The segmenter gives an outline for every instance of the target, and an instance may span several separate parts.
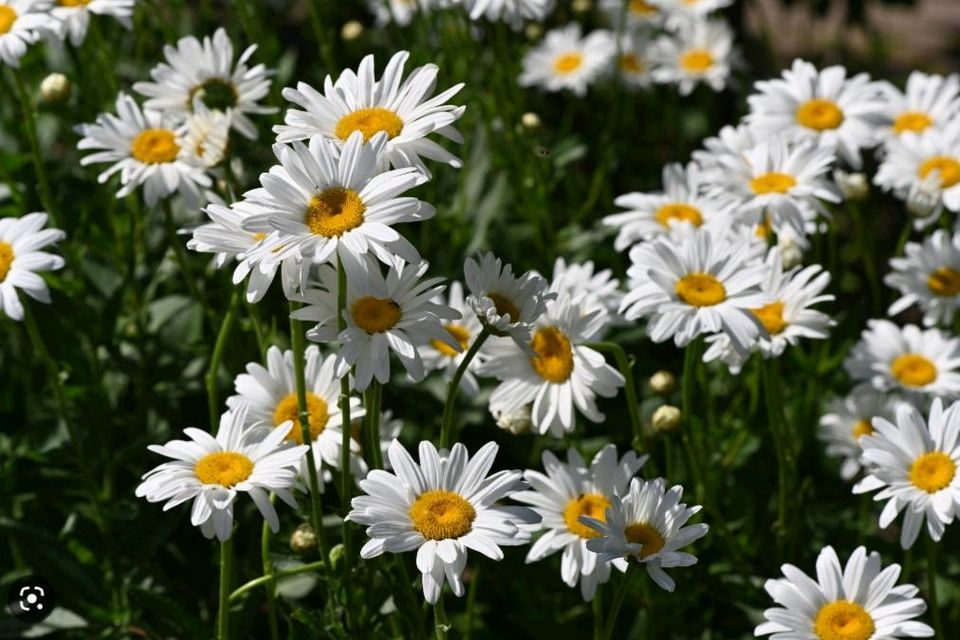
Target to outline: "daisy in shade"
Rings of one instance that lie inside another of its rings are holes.
[[[128,30],[132,28],[131,18],[136,0],[59,0],[50,11],[51,15],[62,22],[62,29],[74,47],[79,47],[85,39],[92,15],[101,16],[109,16],[117,20]]]
[[[673,592],[676,583],[663,569],[672,567],[691,566],[697,562],[696,556],[679,550],[708,534],[708,524],[687,524],[690,518],[701,510],[700,506],[689,507],[680,501],[684,490],[678,485],[667,489],[663,478],[647,481],[634,477],[625,496],[612,495],[603,520],[583,513],[579,517],[580,523],[596,531],[598,535],[587,540],[586,548],[599,555],[599,561],[608,562],[623,559],[643,566],[652,580],[663,589]]]
[[[330,266],[323,268],[319,288],[308,290],[305,296],[306,306],[293,313],[291,317],[318,323],[307,333],[308,339],[322,343],[339,341],[341,347],[337,357],[337,376],[346,375],[351,367],[355,367],[355,386],[360,392],[367,388],[373,378],[383,384],[390,380],[390,352],[395,353],[412,379],[419,382],[426,375],[420,349],[435,340],[458,352],[462,349],[459,342],[445,327],[443,321],[459,320],[458,311],[436,301],[444,289],[441,278],[421,279],[429,265],[425,262],[411,266],[397,259],[384,277],[379,266],[371,257],[359,262],[344,260],[347,278],[346,307],[343,318],[346,326],[341,332],[338,327],[337,300],[337,276]]]
[[[369,54],[362,60],[357,71],[345,70],[336,81],[327,75],[322,94],[306,83],[300,82],[295,89],[285,88],[282,96],[305,110],[290,109],[285,113],[284,124],[274,127],[279,142],[303,140],[319,135],[339,146],[345,146],[354,132],[360,132],[365,141],[370,141],[378,132],[387,136],[381,167],[417,167],[424,175],[429,175],[424,159],[441,162],[457,168],[462,162],[428,136],[432,134],[461,144],[462,137],[453,125],[463,115],[464,107],[446,104],[464,85],[459,84],[434,96],[438,67],[430,64],[415,68],[404,81],[402,73],[410,52],[400,51],[390,59],[380,80],[374,78],[374,56]]]
[[[457,311],[461,318],[444,322],[444,327],[459,345],[459,350],[453,349],[445,342],[434,340],[423,346],[422,353],[424,365],[427,370],[442,370],[444,379],[450,382],[473,343],[482,332],[482,325],[465,300],[463,286],[460,282],[452,282],[449,287],[449,298],[445,301],[441,298],[438,303]],[[472,371],[479,365],[478,360],[474,359],[468,365],[460,383],[465,393],[471,397],[479,394],[479,385]]]
[[[925,602],[917,597],[918,589],[911,584],[895,585],[902,569],[896,563],[882,568],[880,554],[866,551],[863,546],[857,547],[843,567],[833,547],[827,546],[821,550],[816,563],[816,580],[794,566],[787,564],[780,566],[785,578],[766,580],[765,589],[778,606],[763,611],[765,622],[755,628],[755,636],[771,635],[775,638],[816,638],[826,640],[894,640],[905,637],[930,637],[934,633],[931,627],[914,619],[926,610]]]
[[[613,277],[610,269],[597,270],[592,260],[581,263],[567,263],[564,258],[558,257],[555,262],[549,291],[556,293],[558,297],[566,296],[581,301],[581,312],[591,313],[598,308],[605,317],[599,336],[603,334],[610,325],[627,323],[617,313],[624,294],[619,287],[619,281]]]
[[[334,428],[327,429],[313,442],[314,458],[325,482],[330,483],[334,480],[331,470],[340,470],[342,461],[342,426],[338,425]],[[351,424],[350,457],[351,475],[357,483],[368,475],[369,467],[364,459],[365,455],[363,448],[363,433],[365,414],[361,409],[357,414],[351,413]],[[393,418],[390,410],[381,412],[379,422],[380,452],[386,471],[392,468],[388,455],[389,446],[398,438],[403,425],[401,420]]]
[[[596,338],[604,323],[604,314],[598,309],[586,314],[582,309],[583,301],[564,296],[552,302],[537,323],[528,347],[522,349],[513,340],[493,339],[485,345],[484,360],[477,368],[478,374],[497,377],[501,382],[490,398],[490,410],[494,415],[512,414],[528,403],[533,403],[531,419],[533,427],[538,433],[561,437],[575,428],[575,408],[593,422],[601,422],[605,417],[596,407],[595,396],[614,397],[625,380],[617,370],[607,364],[601,354],[584,344]]]
[[[78,149],[95,151],[81,159],[81,165],[100,163],[112,163],[110,167],[98,176],[98,182],[104,183],[113,175],[119,172],[121,185],[116,197],[123,198],[142,185],[144,200],[151,208],[161,199],[178,192],[192,206],[202,202],[201,188],[209,187],[212,183],[194,149],[186,144],[184,127],[159,111],[141,108],[130,96],[122,93],[117,97],[116,106],[117,115],[100,113],[95,123],[79,125],[76,131],[84,137],[78,142]]]
[[[689,164],[685,169],[682,164],[672,163],[664,166],[662,174],[663,191],[654,193],[631,192],[617,197],[614,204],[628,210],[602,218],[602,223],[615,228],[619,231],[614,243],[616,251],[624,251],[635,243],[668,233],[673,226],[682,224],[697,227],[724,223],[726,218],[726,205],[719,197],[701,195],[708,184],[702,171],[696,164]]]
[[[463,0],[463,4],[472,19],[477,20],[482,17],[494,22],[501,20],[517,28],[525,21],[532,21],[541,22],[553,7],[555,0]]]
[[[650,86],[654,80],[652,73],[652,64],[650,58],[650,52],[651,44],[645,36],[638,32],[623,34],[621,39],[620,56],[617,62],[619,73],[629,86],[643,88]]]
[[[184,146],[193,150],[194,155],[199,159],[203,166],[210,168],[219,165],[225,158],[229,143],[229,133],[231,128],[232,116],[232,111],[223,112],[209,109],[196,97],[193,112],[185,120]]]
[[[181,38],[175,46],[167,45],[164,49],[165,61],[150,71],[153,82],[139,82],[134,84],[133,90],[148,98],[144,107],[167,112],[181,120],[193,111],[194,99],[199,99],[209,109],[225,112],[231,110],[233,130],[250,139],[257,138],[257,127],[248,116],[275,113],[277,109],[257,104],[269,94],[271,71],[261,64],[250,68],[248,62],[258,46],[252,44],[235,59],[233,44],[223,28],[201,41],[192,36]]]
[[[61,30],[61,22],[48,12],[50,0],[0,0],[0,62],[18,69],[20,59],[26,52],[28,46],[37,42],[41,37],[58,35]]]
[[[902,392],[913,398],[924,397],[960,397],[960,372],[955,371],[960,367],[960,340],[936,329],[922,330],[913,324],[901,328],[888,320],[868,320],[868,327],[862,334],[860,340],[852,349],[843,366],[854,381],[868,381],[880,392]]]
[[[884,84],[886,103],[885,115],[890,124],[889,135],[896,137],[909,132],[919,134],[930,128],[941,128],[960,111],[960,78],[956,75],[944,76],[914,71],[908,76],[905,92],[889,83]]]
[[[677,85],[681,95],[689,95],[698,84],[705,84],[715,91],[723,90],[730,75],[731,59],[733,52],[733,34],[726,21],[719,20],[683,20],[678,23],[677,32],[657,38],[651,49],[650,58],[654,66],[653,77],[657,82]]]
[[[400,195],[426,180],[422,173],[411,167],[382,172],[377,168],[388,141],[385,134],[379,134],[366,143],[362,134],[354,132],[342,150],[328,140],[315,135],[306,146],[301,142],[275,145],[274,152],[280,163],[259,177],[262,187],[246,193],[244,198],[266,211],[246,218],[244,228],[249,232],[267,234],[277,230],[283,246],[265,260],[280,261],[293,255],[311,258],[315,262],[333,261],[335,257],[351,256],[356,260],[371,252],[388,265],[397,255],[412,263],[421,261],[418,251],[392,227],[396,223],[427,220],[436,213],[432,206],[415,198]]]
[[[504,264],[490,252],[478,256],[479,260],[469,257],[464,262],[464,274],[469,294],[466,301],[486,329],[496,336],[509,336],[519,345],[524,346],[529,342],[534,322],[546,311],[547,302],[555,298],[555,294],[547,291],[548,285],[546,280],[534,272],[527,272],[518,278],[513,273],[511,264]]]
[[[382,26],[394,23],[400,26],[408,26],[413,20],[419,11],[426,11],[435,0],[366,0],[367,7],[374,16],[377,25]]]
[[[502,546],[515,546],[528,543],[530,539],[529,525],[536,521],[536,515],[526,507],[496,506],[495,502],[509,496],[522,487],[520,471],[501,471],[488,476],[498,448],[494,442],[487,443],[470,459],[465,446],[457,442],[450,451],[438,451],[428,440],[420,443],[418,465],[398,441],[394,441],[387,452],[394,471],[374,470],[359,484],[365,495],[354,497],[347,519],[367,527],[366,532],[370,539],[361,550],[361,557],[368,559],[386,552],[399,553],[417,550],[416,563],[421,573],[424,597],[431,605],[438,600],[445,580],[456,597],[463,597],[464,587],[461,576],[466,566],[467,553],[470,548],[496,561],[503,558]]]
[[[522,61],[522,70],[518,82],[522,87],[537,86],[552,92],[568,90],[579,96],[585,95],[588,87],[607,71],[616,52],[615,38],[608,30],[596,30],[585,36],[581,36],[581,29],[579,23],[572,23],[564,27],[548,32],[542,42],[526,54]]]
[[[862,437],[863,459],[868,465],[869,474],[852,488],[855,494],[882,490],[874,496],[874,500],[887,501],[879,519],[880,528],[886,528],[903,511],[904,517],[900,538],[901,548],[908,549],[913,545],[925,519],[929,536],[938,543],[947,524],[951,523],[960,511],[960,475],[957,470],[960,459],[960,407],[956,402],[944,410],[942,398],[934,398],[927,422],[916,408],[907,403],[898,404],[896,411],[896,425],[880,417],[873,421],[874,433]]]
[[[877,391],[868,385],[858,385],[848,396],[832,400],[827,412],[819,420],[818,438],[826,444],[826,452],[828,456],[842,458],[840,473],[842,480],[851,481],[860,471],[863,465],[862,458],[861,437],[875,433],[871,422],[875,418],[894,419],[896,400]]]
[[[751,310],[762,307],[770,301],[760,290],[767,271],[766,265],[754,263],[751,259],[755,251],[751,242],[732,243],[713,239],[707,232],[691,234],[675,239],[665,237],[634,247],[630,253],[632,265],[628,271],[631,287],[621,305],[621,312],[627,320],[649,317],[647,331],[653,342],[662,342],[672,337],[677,346],[684,347],[700,334],[724,332],[730,338],[732,346],[741,353],[749,352],[757,339],[766,335],[766,330]]]
[[[663,22],[664,15],[654,0],[627,0],[624,8],[624,0],[600,0],[600,7],[607,15],[612,24],[618,25],[625,10],[627,25],[630,29],[634,29],[658,25]]]
[[[818,71],[812,64],[798,59],[794,61],[791,69],[784,71],[781,78],[756,82],[757,93],[748,98],[750,113],[745,120],[762,135],[780,132],[792,138],[811,141],[821,147],[835,149],[840,158],[856,170],[861,166],[861,149],[872,146],[875,142],[874,131],[884,122],[886,105],[882,85],[871,81],[868,74],[862,73],[848,78],[846,69],[841,66],[834,66]]]
[[[900,291],[902,295],[888,310],[889,316],[897,315],[915,304],[924,312],[923,321],[925,326],[943,325],[948,326],[953,322],[955,310],[960,304],[960,233],[952,233],[942,230],[937,230],[920,243],[907,243],[904,250],[905,257],[895,257],[890,260],[892,271],[884,277],[884,283]]]
[[[6,316],[20,322],[24,316],[24,308],[18,294],[19,289],[34,299],[45,304],[50,304],[50,294],[46,283],[38,274],[42,272],[61,269],[64,265],[64,259],[41,250],[63,239],[66,233],[57,229],[44,229],[48,217],[46,213],[34,212],[19,218],[0,218],[0,308]]]
[[[580,522],[579,517],[585,515],[604,521],[607,508],[611,505],[613,496],[624,494],[631,480],[648,458],[631,451],[618,458],[616,447],[609,443],[597,453],[589,466],[575,449],[567,450],[567,463],[559,461],[552,452],[545,451],[542,458],[545,474],[534,470],[524,471],[524,478],[532,489],[513,494],[512,499],[529,505],[542,518],[538,529],[545,531],[531,547],[526,559],[527,563],[538,561],[562,550],[561,577],[568,586],[575,587],[579,581],[581,594],[585,601],[591,601],[599,585],[604,584],[610,579],[612,565],[623,571],[627,568],[624,560],[600,561],[597,554],[587,549],[587,541],[599,535],[596,531]]]
[[[279,529],[278,515],[269,498],[271,491],[291,507],[297,508],[293,493],[299,466],[307,447],[287,444],[283,441],[294,425],[289,421],[277,428],[269,431],[256,427],[247,427],[246,407],[236,411],[223,413],[216,438],[205,431],[192,427],[183,431],[191,440],[173,440],[163,445],[151,445],[148,450],[172,459],[145,474],[135,493],[151,502],[165,502],[164,511],[193,499],[190,524],[198,526],[205,537],[226,541],[232,535],[234,503],[238,493],[248,493],[275,534]]]

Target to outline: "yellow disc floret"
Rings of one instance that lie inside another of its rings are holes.
[[[11,7],[7,5],[0,5],[0,35],[8,33],[12,28],[18,17],[17,12]]]
[[[785,194],[797,184],[796,178],[788,174],[777,172],[769,172],[753,178],[750,183],[751,190],[758,195],[776,193]]]
[[[859,604],[842,600],[829,603],[820,608],[816,615],[814,622],[814,630],[820,640],[868,640],[875,633],[875,624],[873,619],[867,611]]]
[[[470,331],[465,327],[458,324],[453,323],[446,325],[446,329],[460,346],[462,350],[466,350],[470,342],[471,336]],[[451,358],[455,357],[460,353],[454,349],[448,344],[437,339],[434,339],[430,341],[432,347],[444,355]]]
[[[594,538],[600,536],[599,532],[579,521],[579,516],[584,515],[605,523],[605,510],[612,505],[604,495],[597,493],[585,493],[571,499],[564,508],[563,517],[569,531],[573,534],[585,539]]]
[[[756,316],[771,335],[776,335],[781,333],[785,330],[789,323],[783,317],[784,302],[778,301],[750,311]]]
[[[387,298],[383,299],[370,296],[363,296],[353,303],[350,310],[353,318],[358,327],[370,334],[385,332],[397,324],[402,315],[401,308],[394,300]]]
[[[713,274],[703,273],[693,273],[678,280],[675,286],[676,293],[683,302],[696,307],[713,306],[726,300],[726,291],[724,286]]]
[[[420,495],[411,506],[409,512],[414,528],[426,538],[433,540],[440,540],[458,538],[470,532],[473,522],[476,517],[476,512],[472,504],[457,493],[443,490],[431,490]]]
[[[299,409],[297,393],[290,393],[277,404],[274,411],[274,425],[278,426],[289,419],[295,424],[285,440],[303,444],[301,423],[299,419]],[[307,403],[309,428],[311,440],[315,440],[322,432],[330,418],[328,404],[324,399],[311,392],[307,392],[306,397]]]
[[[378,107],[373,107],[356,110],[340,118],[335,128],[335,135],[341,140],[346,141],[354,131],[359,131],[363,134],[365,141],[369,141],[374,135],[380,132],[386,132],[390,139],[397,137],[403,130],[404,122],[397,114],[389,109]]]
[[[957,465],[946,453],[939,451],[933,451],[921,455],[914,460],[909,471],[909,479],[914,486],[928,493],[935,493],[949,486],[956,475]]]
[[[162,128],[152,128],[141,131],[131,142],[131,154],[134,159],[146,164],[154,164],[169,163],[176,160],[180,151],[180,146],[177,141],[175,133],[171,130]]]
[[[553,68],[556,73],[560,75],[567,75],[574,72],[582,66],[583,62],[583,55],[578,52],[569,52],[557,56],[554,60],[553,64]]]
[[[493,292],[486,295],[494,304],[496,311],[499,316],[507,316],[510,322],[514,323],[519,321],[521,316],[520,311],[516,305],[507,297],[495,292]]]
[[[945,156],[935,156],[924,161],[920,166],[918,172],[920,178],[925,179],[936,170],[940,181],[940,187],[946,189],[960,183],[960,162],[956,158]]]
[[[313,234],[329,238],[337,237],[363,224],[366,207],[357,192],[351,189],[340,187],[330,187],[317,194],[310,200],[305,215],[304,221]]]
[[[905,386],[920,387],[931,383],[936,380],[938,372],[935,364],[923,355],[912,353],[906,353],[895,358],[890,365],[892,376]]]
[[[952,297],[960,294],[960,272],[948,267],[939,267],[932,272],[927,281],[928,287],[934,295],[946,297]]]
[[[699,48],[695,48],[685,52],[680,56],[679,65],[683,70],[692,73],[703,73],[713,66],[715,61],[713,56],[709,50]]]
[[[3,282],[6,278],[10,270],[15,257],[13,250],[12,245],[6,242],[0,241],[0,282]]]
[[[554,327],[544,327],[537,329],[530,344],[532,349],[538,354],[530,360],[537,374],[549,382],[556,384],[561,384],[570,378],[574,367],[573,353],[570,341],[561,331]]]
[[[854,438],[859,440],[863,435],[873,435],[874,430],[870,421],[866,419],[860,419],[854,426],[852,430],[852,434]]]
[[[900,134],[906,132],[914,132],[918,133],[924,131],[933,124],[933,120],[926,114],[922,112],[910,111],[899,114],[895,120],[893,126],[895,133]]]
[[[835,102],[825,99],[815,98],[805,102],[798,107],[795,114],[796,120],[802,126],[819,131],[838,129],[844,121],[844,113]]]
[[[196,477],[202,484],[217,485],[228,488],[232,487],[247,479],[252,473],[254,469],[254,464],[246,455],[236,452],[213,452],[206,455],[196,462],[194,469]]]
[[[625,536],[628,542],[641,545],[641,549],[638,556],[643,559],[661,550],[665,546],[665,541],[659,531],[654,527],[645,523],[635,523],[626,527]]]
[[[688,222],[695,227],[699,227],[703,222],[702,215],[698,209],[690,205],[682,203],[668,203],[658,208],[654,215],[655,218],[660,225],[664,227],[669,227],[670,223],[675,220]]]

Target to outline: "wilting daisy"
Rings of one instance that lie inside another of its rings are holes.
[[[433,217],[435,210],[431,205],[415,198],[400,196],[426,179],[413,166],[380,173],[377,167],[388,141],[385,134],[377,134],[367,145],[362,134],[355,132],[342,150],[328,140],[315,135],[306,146],[301,142],[274,145],[274,152],[280,163],[259,177],[262,187],[246,192],[245,198],[266,211],[245,219],[244,228],[253,233],[279,232],[283,245],[267,260],[280,261],[292,255],[310,257],[316,262],[332,261],[337,257],[352,256],[356,260],[371,252],[388,265],[397,255],[414,264],[420,260],[418,251],[391,226],[398,223],[420,221]]]
[[[357,72],[345,69],[336,81],[327,75],[322,94],[306,83],[300,82],[295,89],[285,88],[282,96],[305,110],[290,109],[285,113],[284,124],[274,127],[279,142],[290,142],[320,135],[339,146],[345,146],[354,132],[360,132],[366,142],[379,133],[386,134],[387,140],[381,162],[399,168],[413,166],[429,176],[424,159],[433,160],[459,168],[461,161],[427,136],[432,134],[456,142],[462,142],[462,137],[452,125],[463,115],[464,107],[446,104],[464,85],[459,84],[434,96],[438,67],[430,64],[415,68],[404,81],[403,70],[410,53],[402,50],[391,58],[380,80],[374,79],[374,56],[369,54],[362,60]]]
[[[59,34],[61,27],[60,22],[49,13],[49,0],[0,0],[0,61],[12,67],[19,68],[19,60],[26,52],[28,46],[38,41],[41,37]]]
[[[46,304],[50,304],[50,294],[46,283],[37,273],[46,271],[57,270],[64,266],[63,258],[40,250],[65,238],[65,233],[57,229],[43,229],[48,219],[47,213],[35,212],[16,218],[8,217],[0,218],[0,306],[7,317],[20,322],[24,316],[24,309],[17,290],[22,290],[33,299]]]
[[[934,398],[927,422],[915,407],[907,403],[898,404],[896,411],[896,425],[880,417],[873,421],[874,433],[862,437],[863,459],[868,465],[869,474],[852,488],[856,494],[880,490],[873,500],[887,501],[879,519],[880,528],[886,528],[903,511],[904,517],[900,538],[901,547],[907,549],[913,545],[925,519],[929,535],[935,542],[940,540],[946,524],[951,523],[960,510],[960,476],[956,473],[960,458],[960,406],[956,402],[944,410],[942,398]]]
[[[675,583],[663,569],[672,567],[691,566],[697,562],[697,557],[679,550],[706,535],[709,529],[707,524],[687,524],[690,518],[701,510],[700,506],[689,507],[681,502],[683,487],[676,485],[667,490],[664,478],[647,481],[634,477],[625,496],[612,495],[603,520],[584,513],[579,516],[580,523],[596,531],[598,535],[587,540],[586,549],[599,554],[599,561],[612,561],[622,559],[642,565],[657,585],[668,591],[674,591]]]
[[[888,313],[892,316],[900,313],[913,305],[918,305],[924,313],[923,322],[925,326],[951,325],[955,311],[960,304],[960,234],[937,230],[920,243],[907,243],[904,249],[905,257],[895,257],[890,260],[892,271],[884,277],[884,283],[900,291],[902,296],[890,306]]]
[[[444,322],[443,326],[460,346],[459,350],[453,349],[446,342],[432,340],[422,347],[422,356],[425,368],[429,370],[442,370],[444,378],[448,381],[452,379],[470,347],[482,331],[482,325],[465,300],[463,286],[460,282],[454,281],[449,285],[449,298],[444,302],[441,298],[440,303],[460,313],[460,318]],[[475,396],[479,391],[479,386],[473,372],[480,362],[474,358],[467,366],[460,383],[465,393],[470,396]]]
[[[956,75],[944,76],[914,71],[908,76],[905,92],[891,84],[885,84],[886,116],[890,123],[890,134],[895,137],[911,131],[918,134],[928,129],[941,127],[960,112],[960,78]]]
[[[635,243],[665,234],[675,225],[684,224],[697,227],[725,222],[726,205],[719,197],[701,195],[706,185],[705,176],[696,164],[690,164],[685,168],[679,163],[671,163],[664,166],[662,173],[663,192],[653,193],[632,192],[617,197],[613,203],[628,210],[602,218],[603,224],[617,228],[619,232],[614,243],[616,251],[623,251]]]
[[[863,73],[848,78],[846,69],[841,66],[834,66],[818,71],[812,64],[798,59],[794,61],[791,69],[784,71],[781,78],[758,82],[754,85],[758,92],[747,99],[751,110],[746,120],[763,135],[779,132],[800,140],[811,140],[821,147],[835,149],[840,158],[857,170],[861,164],[860,149],[874,145],[874,130],[884,122],[885,105],[882,85],[871,81],[868,75]]]
[[[439,451],[427,440],[419,444],[419,465],[398,441],[394,441],[387,452],[394,471],[374,470],[359,485],[366,495],[354,497],[348,520],[367,526],[366,533],[370,539],[361,550],[361,557],[368,559],[386,552],[396,553],[417,550],[417,566],[421,573],[424,597],[431,605],[438,600],[444,581],[448,582],[454,595],[461,597],[465,593],[461,575],[465,569],[468,548],[495,560],[503,559],[502,546],[515,546],[529,543],[530,535],[527,525],[537,520],[535,514],[523,507],[497,506],[495,502],[521,489],[521,473],[517,471],[501,471],[488,476],[498,448],[494,442],[487,443],[470,459],[465,446],[457,442],[450,451]]]
[[[209,110],[231,111],[233,128],[249,139],[257,138],[257,127],[248,116],[274,113],[277,109],[257,104],[269,94],[271,72],[262,63],[251,68],[246,65],[258,46],[250,45],[235,61],[233,44],[223,28],[201,41],[192,36],[181,38],[175,46],[167,45],[164,49],[165,61],[150,71],[153,82],[139,82],[134,84],[134,90],[148,98],[144,107],[170,113],[181,119],[192,112],[195,99],[199,99]]]
[[[121,184],[117,197],[125,197],[142,185],[145,203],[152,207],[161,199],[178,192],[193,206],[202,201],[201,188],[211,186],[211,179],[204,171],[201,160],[185,142],[185,129],[161,112],[148,109],[142,110],[132,97],[122,93],[116,99],[117,114],[99,114],[95,123],[79,125],[76,131],[84,137],[77,143],[80,150],[95,150],[80,160],[82,166],[97,163],[113,163],[97,177],[102,184],[119,171]]]
[[[103,16],[109,16],[115,19],[128,29],[132,27],[131,18],[136,0],[59,0],[50,12],[53,17],[61,21],[63,31],[74,47],[79,47],[85,39],[92,15]]]
[[[599,309],[585,314],[582,309],[583,299],[576,300],[564,295],[551,303],[546,312],[537,322],[528,346],[523,349],[512,340],[494,339],[487,343],[484,352],[484,360],[477,368],[478,374],[497,377],[501,382],[490,398],[490,410],[494,415],[512,413],[532,402],[532,426],[539,433],[561,437],[575,427],[575,408],[593,422],[601,422],[605,416],[596,408],[595,396],[613,397],[624,383],[624,377],[606,362],[600,353],[586,346],[602,330],[605,316]]]
[[[607,70],[616,52],[615,40],[610,32],[605,30],[596,30],[585,36],[581,36],[581,29],[579,23],[572,23],[564,27],[548,32],[542,42],[526,54],[522,61],[522,71],[518,80],[520,86],[539,86],[549,91],[569,90],[579,96],[585,95],[588,86]]]
[[[551,451],[545,451],[542,458],[545,474],[534,470],[524,471],[524,478],[532,489],[512,494],[514,500],[528,504],[542,519],[538,529],[545,531],[531,547],[526,559],[528,563],[538,561],[563,549],[561,577],[568,586],[575,587],[579,580],[581,595],[586,602],[592,600],[599,585],[610,580],[612,562],[599,560],[598,555],[586,548],[587,541],[599,535],[596,531],[580,522],[579,516],[586,515],[603,521],[613,496],[624,494],[630,481],[649,456],[638,456],[631,450],[618,459],[617,450],[613,444],[607,444],[597,453],[588,467],[579,452],[572,448],[567,451],[567,463],[559,461]],[[622,571],[627,568],[624,560],[616,560],[617,567]]]
[[[827,456],[843,458],[839,472],[843,480],[850,481],[857,475],[862,467],[862,456],[861,438],[874,432],[872,421],[875,417],[890,420],[894,418],[896,401],[885,394],[879,392],[868,385],[858,385],[848,396],[832,400],[827,411],[819,420],[818,438],[826,444],[826,452]]]
[[[501,20],[515,26],[519,26],[524,20],[537,21],[542,21],[554,4],[554,0],[461,0],[472,19],[476,20],[482,17],[492,21]]]
[[[725,87],[730,75],[733,44],[733,34],[726,21],[718,20],[684,20],[679,22],[677,32],[657,38],[650,51],[650,58],[654,66],[653,77],[657,82],[677,85],[681,95],[689,95],[698,84],[705,84],[715,91],[720,91]]]
[[[307,450],[306,446],[285,444],[284,440],[294,423],[288,422],[270,431],[246,425],[246,407],[236,411],[223,413],[216,438],[205,431],[192,427],[183,431],[191,440],[173,440],[163,445],[150,445],[150,451],[172,459],[145,474],[135,493],[151,502],[165,502],[164,511],[192,499],[191,524],[198,526],[206,538],[215,536],[222,542],[232,535],[234,502],[238,493],[248,493],[274,532],[279,531],[279,521],[276,511],[269,498],[270,491],[292,507],[298,508],[292,493],[301,459]]]
[[[775,638],[817,638],[823,640],[895,640],[902,637],[928,637],[933,635],[933,628],[914,619],[926,610],[925,602],[916,596],[919,590],[911,584],[895,585],[902,569],[896,563],[882,569],[880,554],[866,551],[863,546],[856,548],[843,568],[834,549],[828,545],[821,550],[816,563],[816,580],[793,565],[785,564],[781,567],[785,578],[766,580],[765,590],[779,606],[764,611],[765,622],[755,628],[755,636],[771,635]]]
[[[888,320],[868,320],[868,327],[862,334],[860,340],[853,348],[843,366],[855,381],[868,381],[878,390],[884,392],[904,392],[915,397],[919,395],[953,397],[960,395],[960,372],[955,371],[960,367],[960,340],[936,329],[922,330],[913,324],[901,328]]]

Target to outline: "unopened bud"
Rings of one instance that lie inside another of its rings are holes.
[[[919,218],[923,218],[935,213],[940,204],[941,194],[941,190],[935,181],[928,178],[922,182],[911,187],[907,199],[907,208],[911,215]]]
[[[543,28],[539,24],[535,22],[530,22],[525,28],[524,32],[526,36],[529,40],[538,40],[543,34]]]
[[[592,4],[591,0],[573,0],[571,7],[575,13],[583,13],[588,11],[592,8]]]
[[[343,40],[348,41],[354,40],[360,37],[364,30],[363,24],[356,20],[350,20],[344,24],[341,30],[341,36]]]
[[[674,431],[680,426],[682,417],[680,409],[672,405],[662,405],[655,410],[651,419],[651,423],[654,431],[661,433],[666,433]]]
[[[345,548],[342,543],[338,543],[329,551],[329,558],[331,566],[334,570],[338,570],[340,565],[341,565],[345,556]]]
[[[311,525],[307,523],[302,523],[292,534],[290,540],[290,547],[295,553],[302,554],[308,553],[317,547],[317,537]]]
[[[836,168],[833,172],[833,178],[845,199],[853,201],[861,201],[867,198],[869,191],[869,186],[865,174],[859,172],[849,173]]]
[[[525,112],[521,117],[521,123],[525,128],[530,129],[534,129],[538,128],[541,124],[541,120],[537,113],[531,112]]]
[[[506,430],[515,435],[529,432],[531,428],[531,405],[526,405],[511,413],[501,413],[496,416],[497,424],[500,428]]]
[[[650,388],[655,394],[663,396],[668,395],[674,391],[676,387],[676,379],[674,375],[668,371],[664,370],[659,370],[652,375],[649,381]]]
[[[802,263],[803,259],[803,251],[794,238],[788,235],[783,235],[778,238],[778,247],[781,255],[782,263],[782,268],[786,270],[790,269]]]
[[[72,92],[72,85],[68,77],[61,73],[51,73],[42,80],[40,87],[41,96],[44,102],[52,104],[56,104],[64,102],[69,99]]]

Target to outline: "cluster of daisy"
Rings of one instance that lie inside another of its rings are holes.
[[[418,13],[448,9],[467,13],[472,20],[502,21],[516,28],[526,21],[542,21],[555,7],[555,0],[366,0],[367,5],[379,25],[394,23],[403,26],[409,25]]]

